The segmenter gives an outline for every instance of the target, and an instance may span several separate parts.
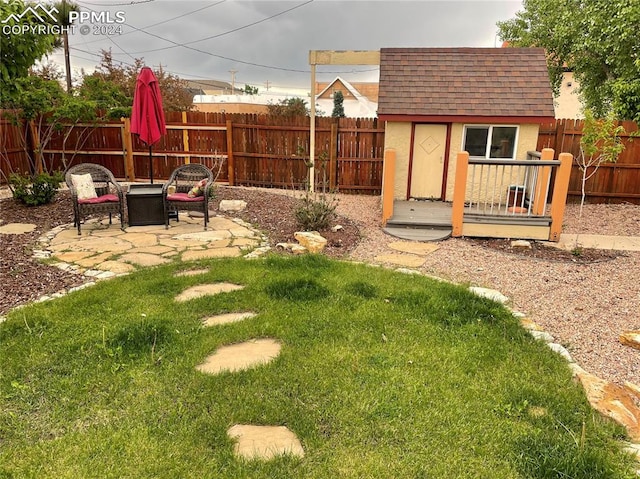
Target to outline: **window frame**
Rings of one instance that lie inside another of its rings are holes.
[[[467,128],[487,128],[487,134],[485,152],[484,156],[470,155],[470,157],[488,159],[486,160],[495,159],[515,160],[517,156],[518,145],[519,137],[520,125],[508,124],[464,124],[462,139],[461,151],[468,151],[466,148]],[[516,128],[514,141],[513,156],[510,158],[500,157],[502,158],[493,158],[490,156],[491,152],[491,141],[493,134],[493,128]]]

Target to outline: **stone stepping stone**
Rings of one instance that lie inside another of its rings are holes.
[[[236,441],[234,448],[234,453],[237,457],[249,460],[268,460],[281,455],[290,455],[302,458],[304,455],[304,450],[297,436],[285,426],[268,426],[242,425],[238,424],[233,426],[227,430],[228,437]]]
[[[129,273],[135,271],[135,267],[130,264],[124,263],[117,261],[106,261],[101,263],[96,266],[97,269],[105,271],[109,271],[116,274],[120,274]]]
[[[129,253],[121,256],[120,261],[134,264],[139,266],[146,267],[155,266],[171,262],[167,259],[154,254],[144,253]]]
[[[374,261],[381,263],[390,263],[394,265],[405,267],[413,268],[420,267],[425,263],[425,258],[423,257],[411,254],[392,253],[390,254],[380,255],[375,257]]]
[[[203,319],[203,325],[207,327],[237,322],[255,317],[257,314],[253,312],[242,312],[238,313],[229,313],[208,317]]]
[[[227,247],[223,248],[219,248],[203,250],[193,250],[185,251],[182,255],[182,261],[191,261],[203,259],[237,257],[241,255],[240,249],[236,247]]]
[[[208,295],[212,295],[239,290],[244,288],[244,286],[230,283],[215,283],[213,284],[203,284],[194,286],[185,290],[174,299],[177,301],[182,302]]]
[[[22,234],[29,233],[35,230],[36,225],[32,224],[18,223],[9,223],[0,227],[0,234]]]
[[[175,277],[179,277],[194,276],[204,274],[209,272],[209,270],[207,269],[194,269],[192,270],[187,270],[175,273],[174,275]]]
[[[241,343],[220,347],[217,351],[206,358],[204,362],[195,368],[201,372],[214,375],[225,371],[232,372],[245,370],[260,365],[267,364],[279,355],[281,349],[281,345],[278,341],[268,338],[256,339]]]
[[[394,250],[402,252],[407,253],[418,255],[426,255],[434,252],[439,249],[438,245],[433,243],[415,242],[399,241],[388,243],[388,247]]]

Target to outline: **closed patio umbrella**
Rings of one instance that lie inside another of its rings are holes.
[[[152,145],[159,141],[162,135],[166,134],[166,127],[161,95],[157,78],[149,67],[143,67],[138,75],[134,95],[131,119],[131,132],[138,135],[141,141],[148,145],[149,149],[149,174],[152,185],[153,183],[153,174]]]

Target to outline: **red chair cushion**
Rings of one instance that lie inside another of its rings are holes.
[[[194,202],[200,202],[204,201],[204,197],[203,196],[193,197],[189,197],[187,193],[175,193],[171,195],[167,195],[167,200],[171,201]]]
[[[78,204],[95,204],[111,202],[115,202],[115,203],[119,202],[118,196],[113,194],[104,195],[94,198],[82,199],[78,199]]]

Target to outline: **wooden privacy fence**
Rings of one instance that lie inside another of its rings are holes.
[[[167,134],[152,147],[154,178],[167,179],[175,167],[186,162],[198,162],[216,170],[221,166],[218,180],[235,185],[288,188],[303,188],[308,182],[310,123],[309,117],[282,118],[265,115],[194,112],[166,112]],[[346,193],[379,194],[382,181],[384,138],[384,126],[379,127],[377,119],[331,118],[317,118],[316,123],[316,187],[318,191],[338,190]],[[63,129],[44,146],[42,160],[47,170],[65,169],[74,163],[89,162],[100,164],[112,171],[116,177],[132,181],[149,178],[149,148],[130,132],[129,120],[77,125]],[[26,150],[30,149],[28,136],[19,128],[3,122],[1,138],[8,137],[0,146],[7,152],[3,157],[1,168],[5,171],[30,171]]]
[[[213,168],[221,165],[219,180],[238,185],[289,188],[302,188],[308,180],[310,121],[308,117],[283,118],[265,115],[194,112],[167,112],[168,133],[152,148],[155,177],[166,180],[175,167],[186,162],[199,162]],[[384,124],[375,119],[333,118],[316,118],[315,184],[318,191],[329,189],[349,193],[380,194],[382,185],[384,138]],[[126,120],[94,125],[77,125],[70,131],[66,129],[53,136],[43,151],[43,160],[50,171],[81,162],[94,162],[109,168],[117,178],[148,179],[148,147],[129,132]],[[631,202],[640,204],[640,138],[632,138],[631,133],[639,131],[634,122],[622,122],[628,134],[622,136],[626,147],[616,163],[603,164],[587,184],[587,201],[592,202]],[[34,131],[26,125],[15,126],[0,117],[0,181],[4,181],[10,172],[28,172],[33,168],[28,158],[35,148]],[[558,120],[540,125],[537,149],[549,148],[578,156],[584,121]],[[569,201],[579,201],[581,172],[574,162],[569,183]]]
[[[30,172],[30,163],[25,142],[28,138],[28,134],[25,128],[26,125],[18,126],[13,125],[9,120],[0,114],[0,183],[4,183],[11,172]]]
[[[601,165],[593,177],[588,180],[586,184],[587,201],[591,203],[628,202],[640,204],[640,137],[633,138],[631,134],[638,131],[638,125],[632,121],[619,122],[625,129],[627,133],[621,136],[625,148],[615,163],[605,163]],[[585,121],[563,119],[541,125],[538,138],[537,149],[551,148],[557,151],[570,153],[575,157],[580,153],[580,142]],[[570,201],[575,202],[580,201],[582,173],[574,161],[570,176],[568,196]]]

